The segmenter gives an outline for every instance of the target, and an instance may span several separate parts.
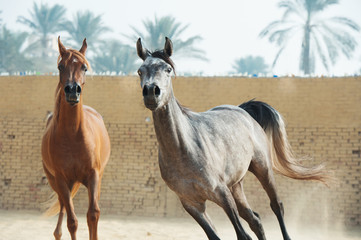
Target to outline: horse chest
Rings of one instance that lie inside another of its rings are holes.
[[[206,198],[207,193],[209,189],[214,189],[217,185],[215,179],[208,177],[211,175],[206,167],[200,165],[196,162],[193,162],[188,159],[188,162],[181,159],[177,159],[178,161],[174,161],[175,159],[167,159],[160,157],[159,160],[160,169],[162,178],[171,189],[176,192],[178,196],[191,196],[198,197],[200,196]]]
[[[91,148],[86,144],[84,144],[84,141],[62,141],[62,143],[54,144],[49,149],[49,153],[52,159],[52,163],[53,167],[61,171],[65,176],[69,175],[75,175],[72,173],[76,172],[78,176],[85,175],[87,171],[91,168],[92,161],[94,158],[94,151],[91,151]]]

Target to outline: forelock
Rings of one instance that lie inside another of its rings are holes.
[[[61,55],[59,55],[58,60],[58,64],[63,60],[65,61],[65,65],[67,65],[70,61],[70,63],[75,62],[79,62],[83,64],[86,64],[89,69],[90,69],[90,65],[89,63],[83,54],[76,50],[72,49],[68,49],[66,53],[63,55],[64,59],[62,59]]]
[[[159,50],[155,51],[151,53],[150,54],[151,57],[160,59],[169,64],[173,69],[174,75],[175,73],[175,65],[171,58],[163,51],[165,50]]]

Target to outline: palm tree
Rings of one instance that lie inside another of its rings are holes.
[[[278,7],[286,9],[281,20],[277,20],[271,23],[260,33],[260,37],[268,36],[269,41],[278,45],[279,49],[274,60],[273,65],[275,65],[279,57],[297,33],[301,34],[302,40],[300,62],[300,70],[307,74],[314,72],[316,56],[321,60],[324,67],[328,72],[330,64],[334,64],[337,58],[342,52],[349,60],[357,44],[353,36],[345,29],[353,30],[357,32],[361,29],[355,22],[347,18],[343,17],[321,18],[320,13],[330,6],[338,3],[338,0],[286,0],[279,2]]]
[[[7,73],[12,74],[15,72],[22,71],[31,70],[32,65],[31,61],[26,58],[24,53],[21,50],[25,42],[26,38],[28,34],[24,32],[18,33],[14,33],[12,32],[4,26],[3,26],[0,32],[0,71],[9,72]]]
[[[246,56],[248,57],[241,58],[235,61],[233,65],[233,69],[234,69],[236,73],[240,73],[257,74],[263,74],[267,73],[268,66],[265,62],[264,58],[259,56]]]
[[[135,72],[138,66],[135,63],[138,58],[135,52],[133,47],[123,44],[116,40],[111,40],[103,43],[101,48],[103,52],[98,53],[92,60],[94,66],[94,70],[98,72],[105,72],[109,71],[124,74],[129,74]]]
[[[101,15],[96,16],[92,12],[88,11],[83,11],[85,12],[78,11],[74,17],[72,21],[67,21],[62,24],[63,29],[67,31],[74,42],[75,46],[81,45],[82,41],[87,37],[87,42],[89,46],[93,46],[93,48],[91,47],[88,49],[91,51],[93,50],[95,45],[100,42],[100,39],[103,33],[110,31],[110,29],[103,24]]]
[[[56,4],[50,7],[46,3],[41,3],[39,7],[34,1],[33,9],[30,12],[30,18],[26,18],[22,16],[18,17],[18,22],[19,22],[31,28],[34,35],[38,36],[40,41],[36,41],[33,45],[34,49],[37,46],[41,48],[41,56],[44,58],[48,56],[49,50],[49,43],[51,43],[51,34],[54,34],[61,30],[61,25],[65,20],[65,16],[66,10],[63,6]]]
[[[153,22],[149,19],[143,20],[143,25],[146,30],[144,35],[142,31],[141,31],[132,26],[130,27],[134,30],[134,34],[127,37],[133,41],[135,41],[140,37],[150,50],[155,50],[163,46],[165,37],[171,38],[174,48],[177,49],[176,53],[179,56],[198,59],[203,60],[208,60],[205,56],[205,52],[193,46],[198,41],[202,40],[201,36],[196,35],[184,40],[183,41],[181,37],[184,32],[190,25],[182,25],[181,23],[177,22],[175,18],[171,16],[165,16],[158,19],[156,15]]]

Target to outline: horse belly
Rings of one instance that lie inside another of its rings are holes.
[[[200,149],[204,157],[207,161],[205,162],[216,174],[222,183],[231,186],[242,179],[247,172],[254,154],[253,128],[254,128],[252,120],[239,107],[224,106],[217,110],[217,109],[207,112],[207,116],[204,117],[208,119],[207,124],[200,125],[200,128],[204,129],[200,135],[202,140]],[[222,108],[227,108],[228,110],[223,111]]]
[[[160,162],[160,167],[161,175],[163,179],[166,183],[168,187],[176,193],[180,198],[195,199],[201,199],[205,200],[210,198],[210,195],[219,184],[219,180],[215,176],[209,172],[209,168],[204,167],[200,166],[193,168],[178,165],[166,166]]]
[[[203,179],[202,180],[191,178],[184,178],[178,177],[178,178],[174,180],[175,181],[169,179],[165,181],[168,187],[176,193],[180,198],[191,199],[197,200],[198,199],[206,200],[210,198],[210,197],[209,193],[213,193],[213,192],[216,187],[216,185],[212,186],[213,185],[208,182],[202,181]]]
[[[231,186],[243,179],[249,168],[252,159],[254,155],[254,146],[251,142],[246,135],[240,135],[235,139],[234,143],[231,143],[229,147],[225,150],[226,154],[225,154],[223,162],[224,162],[224,167],[222,168],[222,172],[219,173],[222,177],[228,186]]]

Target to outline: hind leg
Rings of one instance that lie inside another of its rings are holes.
[[[245,195],[243,190],[243,186],[242,182],[240,182],[236,184],[230,189],[235,200],[239,213],[242,218],[246,220],[252,230],[256,235],[259,240],[264,240],[266,239],[262,225],[259,217],[256,213],[252,211],[248,203]]]
[[[271,208],[277,217],[282,233],[284,240],[291,240],[287,232],[286,227],[284,221],[284,210],[282,202],[279,199],[277,194],[275,185],[275,181],[272,168],[268,163],[271,162],[266,159],[265,161],[253,160],[249,169],[257,178],[260,182],[265,190],[271,202],[270,204]]]

